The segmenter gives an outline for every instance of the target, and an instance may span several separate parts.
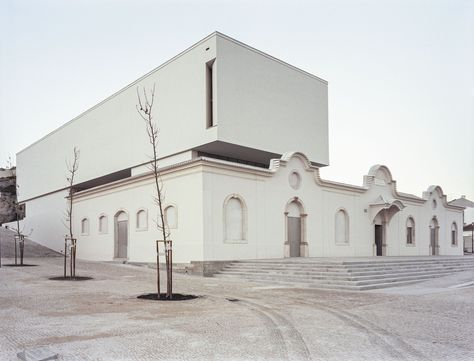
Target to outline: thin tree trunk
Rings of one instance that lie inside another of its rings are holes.
[[[166,251],[166,242],[169,236],[166,227],[163,207],[164,197],[162,190],[162,184],[160,176],[160,171],[158,165],[158,130],[157,126],[153,120],[153,106],[154,102],[155,86],[151,92],[151,102],[149,101],[146,89],[143,89],[144,100],[141,99],[140,94],[137,87],[137,95],[139,104],[137,106],[137,111],[144,121],[146,125],[146,129],[149,140],[153,150],[153,155],[151,159],[151,168],[154,178],[154,184],[156,192],[155,202],[159,211],[159,222],[157,222],[158,229],[161,230],[162,236],[165,246],[166,267],[167,275],[167,297],[170,292],[170,274],[169,257],[168,251]],[[158,298],[160,298],[160,280],[159,257],[159,247],[157,241],[157,290]]]
[[[156,244],[157,260],[157,298],[160,299],[161,299],[160,286],[160,271],[159,266],[160,268],[159,257],[159,243],[157,240]]]
[[[173,293],[172,290],[172,243],[173,242],[169,241],[169,265],[170,263],[169,270],[169,298],[171,301]]]
[[[67,267],[67,241],[65,238],[64,255],[64,278],[68,277],[67,276],[67,271],[66,273]]]
[[[66,161],[67,169],[69,173],[69,177],[67,178],[68,184],[68,206],[66,212],[68,222],[69,238],[71,243],[70,252],[70,277],[75,277],[75,263],[76,251],[75,247],[77,242],[74,242],[73,229],[73,201],[75,192],[74,185],[75,176],[78,169],[79,155],[79,150],[74,146],[73,153],[73,160],[72,164]],[[67,278],[67,235],[65,238],[64,269],[64,277]]]
[[[15,265],[17,265],[17,239],[18,238],[14,237],[14,251],[15,261]]]

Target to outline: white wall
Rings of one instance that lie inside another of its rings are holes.
[[[218,136],[219,140],[279,154],[292,150],[297,150],[306,154],[311,161],[326,165],[329,164],[328,147],[328,111],[327,82],[258,52],[244,45],[239,45],[225,37],[218,35],[217,42],[218,49],[216,67],[218,73],[217,80],[217,102]]]
[[[70,159],[74,145],[80,149],[79,169],[77,173],[77,183],[137,165],[149,161],[150,147],[147,137],[144,122],[136,112],[137,96],[137,87],[145,86],[150,90],[156,83],[155,117],[160,131],[159,156],[164,157],[215,140],[217,135],[216,128],[206,129],[205,94],[205,63],[216,56],[216,43],[215,36],[210,36],[185,53],[120,91],[52,133],[17,154],[17,174],[21,192],[19,200],[24,200],[66,187],[66,159]]]
[[[64,236],[69,233],[66,218],[67,201],[66,201],[67,191],[61,191],[51,194],[29,201],[26,206],[26,217],[20,223],[21,230],[28,238],[38,243],[46,246],[58,252],[64,250]],[[11,225],[16,228],[16,223]]]
[[[132,262],[152,262],[156,261],[155,240],[163,238],[155,223],[158,217],[158,211],[152,199],[154,193],[153,180],[149,178],[134,183],[112,188],[103,192],[95,193],[86,192],[79,196],[75,203],[76,220],[75,225],[75,233],[78,239],[78,258],[94,260],[112,260],[114,256],[114,217],[121,209],[128,214],[129,222],[129,237],[128,260]],[[173,240],[173,261],[179,263],[189,262],[193,260],[201,260],[203,256],[202,235],[202,176],[198,171],[164,175],[165,206],[172,204],[177,207],[177,227],[171,229],[171,240]],[[136,215],[141,208],[148,211],[148,226],[146,230],[137,230]],[[100,235],[98,226],[99,216],[103,214],[108,216],[108,232]],[[80,222],[81,218],[88,218],[90,222],[90,231],[88,235],[80,235]]]
[[[285,226],[285,205],[296,196],[304,205],[306,213],[306,237],[308,244],[309,257],[365,256],[375,256],[374,237],[374,225],[369,206],[381,195],[386,199],[395,199],[389,179],[383,186],[372,183],[368,189],[364,191],[343,187],[319,185],[313,170],[307,170],[304,161],[294,156],[290,161],[282,164],[276,173],[254,172],[213,168],[206,169],[204,180],[204,201],[205,239],[204,256],[206,260],[268,258],[284,258]],[[393,216],[386,227],[386,255],[391,256],[404,256],[429,255],[430,234],[429,229],[430,220],[436,214],[439,224],[440,255],[462,255],[462,234],[460,226],[462,222],[462,211],[444,207],[442,196],[436,192],[431,196],[436,198],[438,206],[435,210],[431,209],[431,197],[428,201],[403,199],[404,208]],[[242,197],[247,205],[247,239],[243,242],[228,243],[224,238],[224,201],[230,194],[237,194]],[[335,244],[335,214],[341,208],[347,212],[349,220],[349,244]],[[406,220],[410,215],[415,221],[415,244],[406,245]],[[296,190],[289,185],[289,174],[296,170],[301,176],[301,187]],[[452,247],[450,233],[452,221],[458,224],[458,244]]]
[[[228,162],[208,160],[196,160],[165,171],[163,177],[166,196],[165,205],[171,204],[177,207],[177,227],[171,230],[171,238],[174,242],[174,262],[181,263],[193,261],[268,258],[280,258],[285,256],[285,212],[288,203],[296,197],[303,204],[306,224],[306,239],[308,243],[308,257],[374,256],[374,220],[370,205],[381,196],[388,200],[395,196],[390,179],[383,184],[375,182],[368,183],[366,188],[343,185],[321,180],[318,175],[318,171],[310,167],[305,156],[293,155],[273,164],[270,170],[232,164]],[[114,216],[122,209],[129,216],[129,244],[128,261],[155,262],[155,239],[162,239],[154,223],[158,214],[152,200],[153,181],[146,173],[131,179],[77,193],[74,205],[75,235],[78,239],[78,257],[93,260],[112,260],[114,256]],[[386,228],[387,256],[429,255],[430,234],[429,225],[432,218],[436,215],[439,225],[440,255],[462,255],[462,211],[445,205],[444,196],[436,188],[423,199],[403,199],[404,208],[393,216]],[[33,228],[32,239],[57,250],[61,250],[66,229],[63,224],[65,205],[65,193],[57,193],[28,202],[25,228]],[[233,194],[244,200],[246,213],[246,236],[241,240],[227,240],[224,236],[224,201]],[[342,208],[347,212],[349,221],[349,242],[345,244],[335,244],[335,213]],[[406,245],[406,220],[410,216],[415,220],[415,245]],[[136,226],[136,214],[141,208],[148,211],[148,230],[139,230]],[[108,231],[104,234],[99,233],[98,225],[99,217],[105,214],[108,218]],[[299,189],[291,188],[289,175],[295,171],[301,176]],[[451,225],[455,221],[458,226],[458,245],[451,245]],[[90,226],[88,235],[81,235],[80,226],[82,218],[88,218]],[[431,205],[434,198],[438,203],[434,210]]]

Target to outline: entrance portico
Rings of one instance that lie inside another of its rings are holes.
[[[391,199],[387,199],[380,195],[375,201],[370,204],[371,217],[373,217],[374,231],[374,246],[373,254],[376,256],[387,256],[387,226],[395,214],[402,210],[406,206],[399,200]]]
[[[430,230],[430,250],[429,254],[432,255],[439,255],[439,225],[436,216],[434,216],[431,221],[429,226]]]
[[[298,197],[294,197],[287,203],[284,214],[285,216],[285,233],[286,237],[284,245],[284,257],[308,257],[309,254],[308,249],[308,244],[306,240],[306,219],[307,215],[302,202]]]

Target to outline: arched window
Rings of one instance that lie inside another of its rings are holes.
[[[83,218],[81,221],[81,235],[88,235],[89,233],[89,220],[87,218]]]
[[[165,208],[164,213],[165,222],[169,229],[170,228],[177,228],[178,226],[178,222],[177,209],[174,205],[170,205]]]
[[[457,244],[457,225],[454,221],[451,226],[451,244],[454,246],[458,245]]]
[[[240,196],[234,194],[229,196],[228,196],[224,202],[224,240],[229,242],[242,241],[246,241],[246,227],[247,223],[246,218],[246,206],[243,200]]]
[[[139,230],[147,230],[148,225],[147,212],[146,210],[142,209],[141,209],[137,212],[136,217],[136,229]]]
[[[99,233],[104,234],[108,232],[108,220],[106,215],[100,215],[99,218],[99,222],[98,220],[99,226]]]
[[[336,212],[335,219],[335,240],[337,244],[348,244],[349,242],[349,221],[348,216],[346,211],[342,209],[341,209]]]
[[[406,223],[406,244],[409,245],[413,245],[415,242],[415,223],[413,218],[412,217],[408,217]]]

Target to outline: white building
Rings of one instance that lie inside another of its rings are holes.
[[[159,154],[166,197],[166,215],[174,245],[174,260],[178,263],[298,256],[309,257],[339,256],[462,255],[463,207],[448,204],[440,187],[431,185],[421,197],[399,192],[388,168],[378,165],[370,169],[361,187],[322,180],[318,168],[328,165],[328,117],[327,82],[248,46],[219,33],[213,33],[172,59],[17,154],[17,176],[21,191],[21,202],[26,203],[26,219],[34,240],[58,250],[63,246],[66,174],[65,160],[71,157],[74,145],[80,149],[80,161],[74,209],[79,258],[98,260],[125,259],[138,262],[152,262],[155,258],[155,239],[160,238],[155,223],[157,211],[153,203],[153,179],[146,166],[151,151],[143,123],[136,111],[137,87],[150,89],[156,84],[156,118],[160,129]]]

